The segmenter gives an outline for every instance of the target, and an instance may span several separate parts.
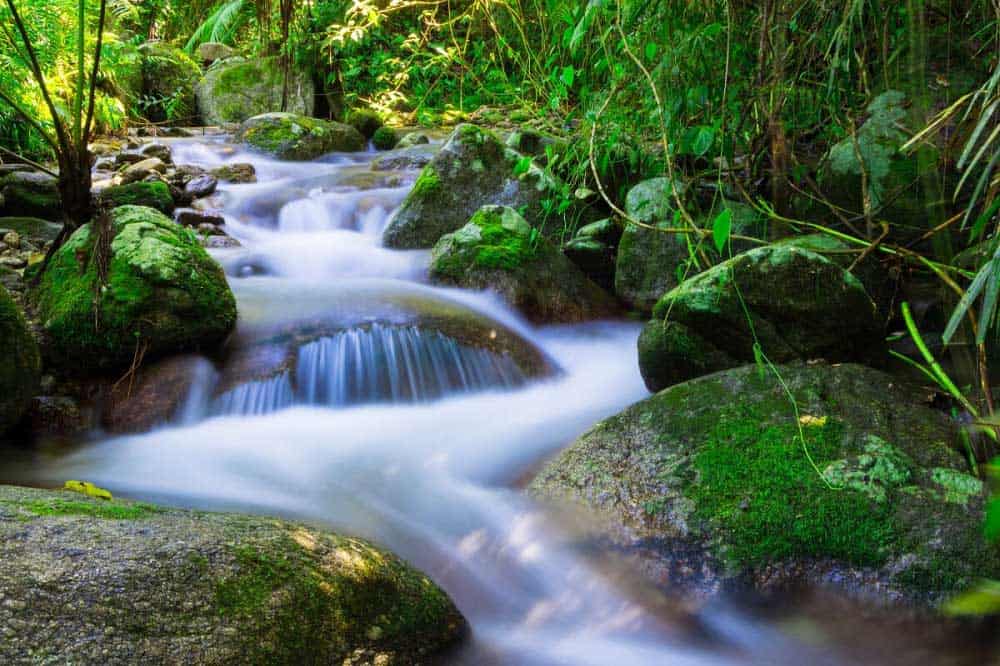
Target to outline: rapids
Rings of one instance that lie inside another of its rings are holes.
[[[624,322],[532,328],[489,294],[439,289],[424,285],[428,253],[388,251],[380,246],[381,231],[415,179],[413,171],[366,176],[373,154],[333,155],[313,163],[281,163],[239,150],[220,137],[172,142],[175,162],[214,166],[228,162],[253,162],[259,175],[257,184],[223,185],[216,197],[230,232],[244,247],[217,251],[238,297],[243,338],[253,344],[272,334],[271,323],[313,322],[320,313],[340,315],[337,327],[300,341],[283,369],[228,386],[219,378],[227,369],[199,364],[192,392],[173,421],[142,435],[94,439],[64,452],[34,456],[27,464],[0,470],[0,479],[59,486],[67,478],[87,479],[124,496],[189,507],[253,511],[307,520],[378,541],[427,572],[451,594],[473,628],[467,645],[443,661],[464,664],[750,664],[937,663],[934,653],[907,650],[914,637],[896,625],[860,638],[876,619],[854,621],[801,604],[798,610],[776,613],[720,600],[700,608],[642,582],[626,561],[596,551],[574,526],[533,503],[517,489],[544,460],[597,422],[648,395],[638,373],[635,346],[639,326]],[[557,371],[531,378],[506,354],[476,346],[416,322],[391,317],[398,303],[426,299],[475,314],[535,346]],[[344,292],[362,298],[341,302]]]

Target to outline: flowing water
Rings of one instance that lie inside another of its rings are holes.
[[[429,253],[388,251],[379,245],[380,232],[414,180],[414,172],[372,174],[369,155],[333,156],[308,164],[274,162],[236,150],[218,138],[174,143],[175,162],[206,165],[249,160],[256,165],[259,183],[222,186],[217,198],[230,232],[244,247],[217,251],[238,297],[241,320],[236,345],[252,351],[249,372],[234,358],[222,367],[206,361],[196,366],[191,393],[171,422],[142,435],[96,439],[56,455],[36,455],[26,467],[0,471],[8,480],[56,485],[68,478],[85,478],[121,495],[190,507],[247,510],[307,520],[378,541],[424,570],[448,591],[472,625],[469,643],[444,661],[465,664],[717,664],[978,663],[975,649],[925,648],[910,625],[815,595],[796,601],[794,612],[717,601],[700,608],[642,583],[627,563],[590,549],[574,528],[533,503],[517,488],[530,472],[597,421],[648,395],[638,374],[635,349],[638,325],[620,322],[532,328],[489,294],[439,289],[424,284]],[[475,341],[499,335],[535,352],[546,371],[532,374],[512,354]],[[441,322],[467,317],[478,334],[464,337]]]

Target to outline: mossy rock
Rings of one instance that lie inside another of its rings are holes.
[[[586,225],[578,230],[576,234],[563,248],[564,254],[597,284],[606,289],[613,290],[614,284],[616,249],[622,234],[622,228],[614,219],[604,219]]]
[[[383,123],[382,119],[377,112],[369,109],[354,109],[349,112],[346,117],[345,122],[354,128],[367,139],[372,139],[378,130],[383,127]]]
[[[39,386],[41,366],[39,350],[33,336],[28,329],[22,314],[4,287],[0,285],[0,340],[3,340],[3,349],[0,355],[0,435],[18,423],[25,413]]]
[[[241,122],[257,115],[279,111],[281,107],[283,83],[283,73],[279,58],[266,58],[246,59],[233,57],[216,63],[206,71],[196,87],[198,107],[206,124],[220,125],[229,122]],[[314,98],[315,92],[311,77],[306,73],[294,67],[289,71],[288,92],[286,111],[305,116],[312,116],[315,106]]]
[[[61,198],[59,193],[56,179],[48,174],[33,172],[15,172],[0,181],[0,193],[2,200],[0,204],[0,214],[11,217],[33,217],[48,220],[59,220],[62,216]]]
[[[681,233],[662,232],[626,222],[617,250],[615,270],[615,291],[621,300],[638,312],[649,313],[662,295],[677,285],[684,276],[688,277],[697,273],[699,265],[691,260],[693,250],[692,237]],[[626,198],[626,211],[631,218],[644,225],[662,228],[682,228],[686,225],[677,214],[677,199],[686,200],[687,187],[685,183],[662,177],[642,181],[629,191]],[[698,228],[711,229],[714,219],[725,209],[731,214],[731,234],[765,238],[766,221],[749,206],[728,200],[721,200],[707,214],[701,215],[687,204]],[[731,250],[738,252],[752,247],[743,241],[734,241]],[[706,243],[702,248],[714,254],[714,247]]]
[[[198,111],[195,94],[195,88],[201,76],[201,67],[183,50],[162,42],[147,42],[139,47],[142,58],[143,97],[154,101],[144,109],[147,118],[155,122],[176,121],[188,124],[196,124]]]
[[[756,359],[755,344],[773,362],[822,358],[831,361],[862,360],[872,362],[884,361],[883,333],[874,305],[859,280],[824,256],[790,245],[772,245],[745,252],[690,279],[666,294],[655,306],[652,320],[645,326],[639,340],[639,366],[648,388],[656,391],[701,375],[752,362]]]
[[[167,215],[173,214],[175,204],[168,185],[161,181],[151,181],[149,182],[137,182],[109,187],[103,190],[99,195],[100,199],[113,208],[123,206],[143,206],[155,209]]]
[[[360,151],[365,148],[365,138],[349,125],[325,121],[289,113],[267,113],[250,118],[242,123],[236,138],[252,147],[281,159],[302,161],[311,160],[333,151],[346,152]]]
[[[431,280],[436,283],[475,289],[490,289],[500,294],[502,298],[534,322],[573,322],[612,316],[618,312],[617,305],[609,294],[588,279],[580,270],[511,207],[485,206],[476,212],[464,227],[441,238],[433,248],[430,272]]]
[[[7,663],[41,662],[130,663],[150,659],[165,663],[236,664],[338,664],[361,657],[368,663],[420,664],[460,640],[466,623],[446,594],[433,582],[394,555],[370,543],[301,524],[263,517],[183,511],[116,499],[102,500],[74,493],[0,486],[0,586],[5,596],[0,615],[6,634],[0,645],[0,661]]]
[[[473,125],[464,124],[457,127],[445,144],[421,173],[412,190],[385,230],[382,240],[387,247],[402,249],[431,248],[442,236],[462,228],[482,205],[508,206],[521,211],[532,226],[544,230],[547,222],[542,206],[543,200],[554,196],[556,185],[537,165],[532,164],[524,174],[515,177],[514,170],[523,156],[504,146],[492,132]]]
[[[372,137],[372,142],[375,148],[379,150],[391,150],[396,147],[398,141],[398,137],[396,133],[392,128],[383,126],[378,129]]]
[[[0,230],[15,231],[23,238],[44,243],[55,240],[62,228],[61,224],[34,217],[0,217]]]
[[[100,286],[94,234],[91,223],[78,229],[56,253],[33,294],[48,340],[46,354],[52,362],[70,371],[111,370],[129,366],[140,353],[147,358],[178,351],[211,348],[220,343],[234,327],[236,319],[235,300],[221,268],[199,244],[195,235],[152,208],[136,206],[123,206],[112,210],[112,237],[107,263],[107,283]]]
[[[802,580],[857,588],[874,583],[867,593],[932,601],[964,588],[980,577],[1000,576],[1000,553],[986,542],[981,531],[986,492],[956,449],[958,430],[943,414],[915,403],[898,380],[877,370],[853,364],[833,366],[797,364],[766,369],[744,366],[674,386],[597,425],[548,464],[530,486],[535,495],[585,504],[642,539],[678,544],[699,554],[692,570],[708,573],[707,587],[726,581],[763,587]]]
[[[899,150],[911,138],[904,129],[911,122],[906,96],[903,92],[890,90],[876,97],[867,108],[868,118],[856,132],[854,138],[848,137],[831,147],[819,168],[818,183],[824,195],[834,204],[848,211],[863,215],[863,183],[867,181],[868,195],[874,216],[898,225],[913,226],[916,220],[928,219],[930,207],[939,204],[942,199],[939,182],[938,150],[930,144],[921,144],[920,149],[906,155]],[[917,119],[921,127],[924,120]]]

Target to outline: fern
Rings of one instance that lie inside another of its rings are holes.
[[[197,28],[183,48],[189,53],[193,53],[201,43],[211,42],[231,43],[235,34],[248,18],[248,14],[244,10],[248,5],[247,0],[228,0],[215,9],[203,23]]]

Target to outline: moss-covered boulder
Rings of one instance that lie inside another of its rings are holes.
[[[27,327],[23,316],[3,286],[0,286],[0,338],[3,342],[3,348],[0,352],[0,435],[17,423],[25,414],[38,388],[40,379],[40,356],[36,342]]]
[[[553,183],[536,165],[530,165],[525,173],[515,177],[515,169],[523,156],[504,146],[492,132],[472,125],[460,125],[421,173],[412,190],[385,230],[383,240],[386,246],[394,248],[431,248],[443,235],[460,229],[480,207],[486,205],[502,205],[524,211],[525,216],[534,227],[543,228],[545,222],[541,201],[551,194]]]
[[[106,252],[98,252],[96,234],[91,224],[79,228],[56,253],[33,294],[49,342],[45,351],[54,363],[71,370],[110,370],[130,365],[139,354],[147,358],[177,351],[212,347],[223,341],[236,323],[235,300],[221,268],[199,244],[195,235],[149,207],[124,206],[111,210],[112,224],[110,245]],[[100,285],[98,266],[103,259],[107,266],[107,282]]]
[[[109,206],[113,208],[123,206],[143,206],[155,209],[167,215],[173,214],[175,203],[168,185],[160,180],[145,182],[137,182],[109,187],[100,192],[99,198]]]
[[[367,542],[296,523],[263,517],[183,511],[116,499],[104,500],[77,493],[0,486],[0,615],[5,634],[0,644],[0,662],[15,663],[55,661],[77,663],[133,663],[145,660],[167,663],[341,664],[353,659],[367,663],[404,664],[423,662],[460,639],[466,625],[451,601],[432,581],[395,556]]]
[[[33,217],[48,220],[59,220],[62,216],[61,200],[56,179],[52,176],[38,172],[15,172],[0,180],[0,215],[16,217]]]
[[[197,86],[198,107],[206,124],[218,125],[229,122],[241,122],[254,116],[281,110],[283,83],[283,73],[279,58],[246,59],[238,57],[226,59],[216,63],[206,71]],[[310,75],[294,67],[289,71],[286,110],[291,113],[310,117],[314,111],[314,88]]]
[[[563,253],[589,277],[602,287],[611,290],[614,286],[616,249],[622,235],[622,228],[614,219],[604,219],[586,225],[580,228],[572,239],[563,246]]]
[[[831,361],[858,360],[878,362],[884,349],[883,335],[874,304],[858,279],[822,255],[795,246],[766,246],[739,255],[689,279],[663,296],[654,308],[652,320],[645,325],[639,340],[639,361],[642,377],[653,392],[701,375],[753,362],[757,356],[755,345],[773,362],[822,358]]]
[[[697,272],[699,265],[691,260],[693,253],[692,237],[686,234],[662,232],[627,222],[618,246],[615,265],[615,291],[621,300],[638,312],[649,313],[662,295],[679,283],[683,276],[689,276]],[[626,198],[626,211],[630,218],[642,224],[665,229],[685,227],[684,223],[677,214],[677,198],[685,199],[687,187],[683,182],[661,177],[640,182],[629,191]],[[699,228],[711,229],[714,218],[726,208],[731,215],[732,235],[763,236],[764,221],[750,206],[723,199],[710,213],[700,215],[687,204]],[[734,250],[750,249],[745,244],[733,243]]]
[[[856,132],[854,137],[848,137],[833,146],[826,155],[819,169],[818,182],[823,193],[831,202],[844,209],[859,214],[864,212],[863,198],[865,181],[873,215],[893,223],[912,226],[915,220],[927,219],[929,206],[938,204],[942,197],[939,187],[938,150],[930,144],[922,144],[919,150],[905,154],[899,150],[911,138],[905,129],[910,123],[906,94],[899,91],[888,91],[875,98],[867,108],[868,118]]]
[[[365,138],[351,126],[288,113],[267,113],[250,118],[242,123],[236,136],[237,140],[280,159],[293,160],[311,160],[330,152],[346,152],[359,151],[365,149]]]
[[[353,127],[367,139],[373,138],[375,134],[383,125],[383,121],[380,115],[376,111],[369,109],[362,108],[350,110],[345,117],[345,122]]]
[[[751,365],[678,384],[597,425],[548,464],[531,485],[535,495],[589,505],[620,528],[618,538],[631,545],[657,543],[677,581],[716,589],[727,580],[763,587],[804,579],[890,597],[897,594],[930,601],[965,587],[981,576],[1000,575],[1000,553],[982,538],[985,490],[957,450],[957,431],[943,414],[915,403],[896,378],[866,367],[849,364],[836,366],[799,364],[763,371]],[[680,567],[668,563],[673,556],[683,561]]]
[[[62,228],[61,224],[34,217],[0,217],[0,238],[8,231],[15,231],[22,237],[41,244],[55,240]]]
[[[485,206],[476,212],[464,227],[441,238],[433,248],[430,275],[435,283],[475,289],[492,289],[533,322],[573,322],[612,316],[618,312],[617,304],[611,296],[591,281],[553,245],[527,223],[517,211],[509,207]]]
[[[372,145],[378,150],[392,150],[398,143],[398,136],[395,130],[389,127],[384,126],[375,131],[372,137]]]
[[[170,120],[194,125],[198,119],[198,110],[195,95],[195,88],[201,76],[201,68],[189,55],[182,50],[163,42],[147,42],[139,47],[142,58],[143,97],[150,102],[144,106],[144,114],[149,120],[160,122]]]

